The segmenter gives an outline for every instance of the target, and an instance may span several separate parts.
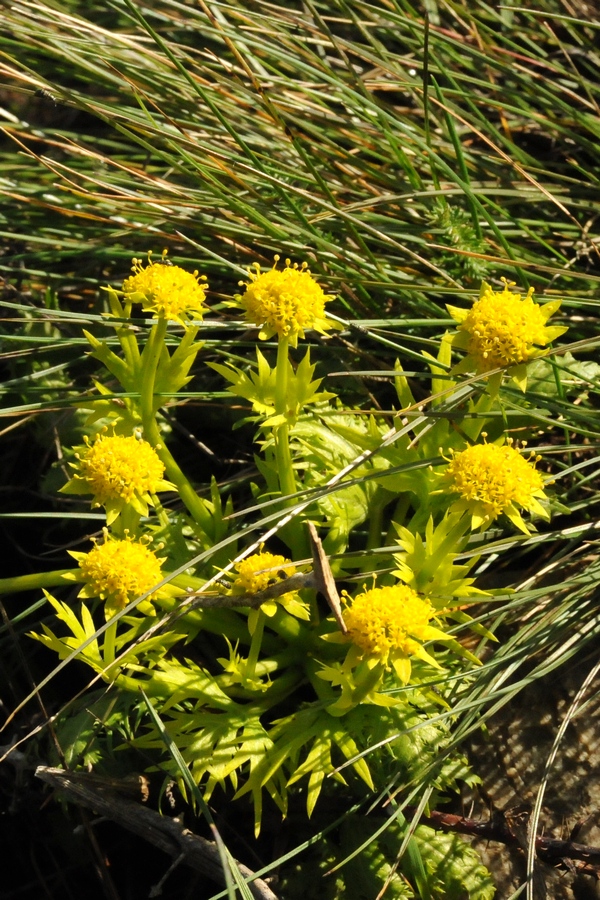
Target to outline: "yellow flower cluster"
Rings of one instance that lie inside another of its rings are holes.
[[[254,595],[296,573],[296,568],[291,562],[282,556],[272,554],[268,552],[261,552],[247,557],[236,565],[235,570],[236,577],[233,583],[232,588],[234,593]],[[267,618],[272,618],[280,606],[291,615],[304,620],[308,620],[310,616],[308,604],[299,598],[297,591],[292,591],[273,599],[262,602],[259,608],[250,610],[248,616],[248,626],[250,634],[254,634],[260,615],[264,614]]]
[[[164,466],[153,448],[147,442],[138,440],[135,436],[113,436],[99,435],[95,442],[89,446],[86,453],[80,458],[79,465],[81,477],[85,480],[98,504],[104,505],[107,500],[121,499],[130,503],[136,494],[142,495],[156,491],[164,473]]]
[[[292,266],[289,259],[285,259],[285,268],[279,271],[276,267],[279,257],[275,255],[275,264],[271,270],[261,274],[259,263],[254,264],[254,270],[249,270],[250,280],[243,295],[236,295],[236,301],[245,310],[246,320],[260,328],[259,338],[266,339],[276,334],[281,337],[289,338],[292,345],[296,345],[298,337],[303,337],[306,330],[312,329],[323,332],[332,326],[325,317],[325,304],[329,299],[310,273],[306,264]]]
[[[529,533],[518,511],[519,507],[547,517],[547,512],[536,498],[545,498],[543,477],[535,468],[535,463],[524,458],[511,444],[500,445],[483,443],[474,445],[455,455],[447,467],[444,477],[449,483],[450,490],[460,494],[460,500],[454,505],[472,513],[472,525],[474,529],[488,524],[503,513],[522,531]]]
[[[268,552],[262,552],[246,557],[235,566],[236,578],[233,583],[233,588],[236,593],[256,594],[264,590],[271,585],[280,581],[284,578],[295,574],[295,567],[282,556],[272,554]]]
[[[521,295],[510,290],[514,285],[504,279],[503,291],[494,292],[489,284],[483,283],[480,297],[469,311],[448,305],[449,312],[458,323],[458,332],[453,341],[453,346],[467,350],[467,360],[478,373],[484,373],[496,368],[519,365],[540,354],[538,347],[544,347],[568,329],[560,326],[547,326],[548,319],[560,307],[560,301],[554,301],[540,306],[532,300],[533,288],[522,300]]]
[[[364,655],[376,659],[385,665],[392,664],[403,681],[407,682],[410,676],[409,656],[416,656],[437,667],[436,661],[427,653],[419,642],[433,640],[448,640],[447,635],[439,629],[429,624],[436,612],[429,601],[420,598],[413,589],[401,583],[391,586],[370,589],[356,596],[344,611],[343,618],[348,630],[348,636]]]
[[[206,284],[200,284],[198,280],[198,272],[190,273],[178,266],[167,264],[165,251],[160,262],[153,262],[149,251],[148,256],[148,265],[144,268],[141,260],[134,258],[132,270],[134,274],[123,281],[122,292],[133,302],[141,303],[143,308],[166,320],[177,321],[185,325],[190,318],[202,319],[205,311]]]
[[[98,597],[109,602],[112,608],[120,609],[158,584],[163,578],[161,567],[164,560],[157,557],[146,543],[127,538],[123,540],[107,539],[103,544],[98,544],[86,554],[73,553],[78,562],[85,585],[79,595],[87,598]]]
[[[93,505],[106,507],[108,525],[112,524],[124,507],[129,504],[142,515],[146,515],[153,495],[159,491],[174,490],[174,485],[163,480],[164,466],[157,453],[150,444],[133,436],[127,436],[98,434],[93,444],[89,444],[79,456],[76,466],[78,470],[71,481],[62,489],[65,493],[94,495]]]

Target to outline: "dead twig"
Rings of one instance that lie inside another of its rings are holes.
[[[191,601],[186,607],[186,612],[196,608],[228,608],[245,607],[257,609],[265,602],[291,592],[307,588],[315,589],[325,598],[343,634],[348,631],[342,616],[340,599],[330,565],[315,527],[312,522],[307,522],[313,560],[313,571],[294,574],[269,586],[260,592],[239,594],[227,594],[195,592],[189,592],[187,596]]]
[[[433,810],[427,815],[420,815],[419,823],[446,832],[453,832],[522,848],[522,840],[515,826],[510,810],[495,810],[489,820],[475,820],[453,814]],[[580,873],[600,877],[600,848],[580,844],[570,840],[564,840],[537,835],[535,841],[537,856],[548,864],[569,869],[576,868]],[[406,807],[403,813],[408,816],[413,815],[417,812],[417,807]],[[576,861],[579,865],[566,864],[565,860]]]
[[[221,859],[216,844],[186,829],[178,819],[165,816],[137,802],[121,797],[110,787],[106,787],[94,776],[89,776],[85,773],[70,773],[58,768],[39,766],[34,774],[72,802],[92,810],[96,814],[111,820],[137,835],[193,869],[224,885],[225,879]],[[243,878],[247,880],[250,891],[257,900],[279,900],[264,880],[257,878],[252,870],[240,863],[236,863]]]

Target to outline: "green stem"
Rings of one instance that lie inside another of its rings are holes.
[[[293,496],[296,492],[296,485],[289,445],[289,427],[286,423],[278,426],[274,434],[276,455],[276,461],[278,469],[278,475],[281,493],[285,496]],[[286,499],[286,505],[293,505],[295,501],[292,499]]]
[[[354,671],[355,688],[352,695],[353,704],[357,705],[363,702],[382,682],[385,669],[382,663],[370,669],[364,660],[358,665]]]
[[[127,323],[119,327],[116,332],[121,347],[130,372],[135,373],[140,372],[140,353],[136,335],[131,325]],[[129,319],[131,317],[132,303],[129,301],[123,305],[123,318]]]
[[[254,713],[260,715],[277,705],[293,693],[305,680],[305,675],[302,669],[290,667],[275,678],[264,696],[264,700],[257,703],[247,708],[248,715]]]
[[[276,370],[275,415],[280,415],[287,419],[285,423],[277,426],[274,434],[278,475],[282,495],[293,495],[297,492],[289,444],[289,427],[287,423],[288,395],[289,345],[289,339],[281,336],[278,343]],[[294,500],[288,500],[285,505],[293,505]]]
[[[112,663],[113,665],[116,655],[116,638],[118,621],[112,621],[108,626],[104,634],[103,650],[102,650],[104,662],[109,673]]]
[[[160,433],[155,422],[151,422],[149,429],[144,428],[145,437],[153,446],[165,467],[167,479],[174,484],[181,499],[187,508],[190,514],[207,536],[212,537],[213,527],[213,520],[203,500],[198,495],[172,456],[170,452],[162,442]]]
[[[318,699],[327,706],[333,703],[339,698],[339,694],[332,687],[330,683],[319,677],[318,673],[322,670],[317,659],[310,658],[306,661],[305,671],[309,681]]]
[[[287,388],[289,364],[289,338],[283,336],[279,338],[278,344],[276,368],[275,409],[276,414],[281,415],[285,415],[287,406]]]
[[[116,686],[123,690],[131,692],[132,694],[139,695],[142,689],[147,696],[154,698],[164,697],[165,693],[164,685],[156,686],[152,679],[146,680],[141,678],[137,678],[120,673],[115,677],[114,682]]]
[[[491,395],[487,392],[481,395],[474,406],[474,415],[472,419],[466,420],[463,424],[463,430],[470,440],[476,442],[479,438],[482,431],[489,422],[487,414],[497,403],[497,397]]]
[[[186,612],[171,627],[175,630],[195,633],[199,630],[227,638],[234,644],[238,642],[243,645],[248,645],[251,641],[248,631],[246,620],[233,610],[224,608],[197,609]],[[176,612],[181,606],[182,598],[162,597],[154,599],[155,605],[165,612]],[[280,648],[280,643],[276,636],[267,633],[263,637],[263,649],[265,653],[276,653]],[[173,581],[183,583],[183,575]]]
[[[159,522],[161,526],[165,527],[169,527],[170,523],[169,517],[161,503],[159,499],[156,494],[151,494],[153,507],[156,514]]]
[[[71,585],[75,582],[82,582],[81,573],[81,569],[77,568],[30,574],[0,579],[0,594],[16,593],[29,590],[36,590],[59,586]]]
[[[385,541],[387,545],[393,544],[397,537],[397,533],[395,525],[404,525],[411,505],[411,494],[407,491],[399,496],[390,520],[391,523],[386,535]]]
[[[292,508],[295,503],[294,496],[297,491],[295,476],[290,449],[288,415],[289,337],[279,337],[276,370],[275,413],[284,417],[285,421],[274,429],[275,459],[280,491],[285,498],[284,505]],[[281,529],[280,536],[288,545],[293,559],[302,559],[310,556],[308,539],[300,521],[296,520]]]
[[[384,504],[382,502],[370,504],[368,522],[368,533],[366,547],[367,550],[381,546],[381,535],[383,523],[383,514]],[[367,559],[367,566],[371,566],[371,561]]]
[[[126,505],[112,524],[111,528],[114,535],[124,537],[127,535],[134,536],[138,536],[139,532],[139,526],[141,517],[139,513],[129,505]]]
[[[282,606],[278,605],[275,615],[269,619],[269,629],[273,631],[289,645],[295,648],[305,647],[308,651],[314,640],[312,629],[309,624],[298,619],[287,612]]]
[[[243,687],[246,681],[251,681],[255,676],[255,672],[262,643],[265,621],[266,617],[262,611],[259,611],[254,630],[248,655],[244,669],[244,677],[242,683]]]
[[[154,389],[157,370],[167,330],[167,321],[160,319],[151,330],[148,341],[142,356],[142,381],[140,389],[140,402],[144,437],[154,448],[165,467],[167,478],[174,484],[181,499],[196,522],[207,536],[212,534],[212,518],[206,507],[164,444],[157,426]]]
[[[160,318],[151,330],[141,358],[142,366],[140,392],[140,402],[143,426],[145,431],[149,424],[155,422],[154,391],[157,370],[167,331],[167,319]]]
[[[366,550],[372,550],[382,546],[383,517],[384,510],[393,498],[393,494],[378,485],[369,504],[368,518],[368,533],[366,545]],[[362,572],[371,572],[373,568],[373,557],[367,555],[360,570]]]

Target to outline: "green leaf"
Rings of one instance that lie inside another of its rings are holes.
[[[563,393],[568,396],[585,394],[590,389],[600,392],[600,364],[592,360],[576,360],[569,351],[551,361],[543,358],[535,360],[528,365],[528,382],[529,390],[533,393],[549,397],[558,397]],[[560,389],[557,383],[557,374],[560,382]]]
[[[437,608],[454,605],[466,599],[481,599],[489,594],[473,586],[474,579],[466,577],[471,568],[477,563],[477,557],[461,564],[455,563],[455,559],[466,547],[469,537],[469,519],[460,513],[447,513],[435,528],[432,516],[427,522],[424,537],[406,527],[397,525],[398,540],[403,552],[393,555],[399,568],[393,573],[416,591],[428,597]]]
[[[249,374],[234,366],[211,362],[207,364],[224,377],[230,384],[228,391],[251,402],[254,411],[268,420],[262,426],[274,427],[284,423],[294,425],[300,413],[306,406],[327,400],[335,396],[332,392],[318,392],[322,379],[312,380],[315,368],[310,362],[310,353],[309,349],[294,371],[292,364],[288,361],[286,401],[286,411],[283,419],[274,416],[276,408],[276,368],[271,368],[261,351],[256,348],[257,364],[256,369],[250,369]]]
[[[425,826],[419,826],[416,830],[415,835],[424,863],[432,882],[433,897],[445,900],[485,900],[492,900],[496,892],[491,876],[474,849],[458,835],[444,834]]]

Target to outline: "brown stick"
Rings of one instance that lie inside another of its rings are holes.
[[[320,592],[326,600],[343,634],[347,634],[347,628],[342,615],[340,599],[330,565],[315,527],[312,522],[307,522],[313,560],[313,572],[297,573],[271,585],[259,592],[248,594],[203,594],[202,591],[188,593],[187,598],[192,601],[186,607],[186,612],[196,608],[231,608],[242,607],[259,608],[266,601],[277,598],[287,593],[307,588],[313,588]]]
[[[419,822],[441,831],[458,833],[515,846],[522,846],[521,838],[511,829],[510,816],[499,810],[488,820],[475,820],[453,814],[436,811],[432,811],[427,815],[421,815]],[[539,857],[550,864],[560,863],[564,859],[580,860],[592,867],[600,867],[600,848],[581,844],[568,840],[562,840],[538,835],[535,839],[536,850]],[[410,816],[417,812],[417,807],[407,807],[403,810],[406,816]]]
[[[101,786],[96,778],[86,779],[86,773],[69,773],[61,769],[39,766],[36,770],[35,775],[61,793],[69,800],[117,823],[175,858],[180,858],[184,864],[221,884],[226,884],[220,855],[215,844],[185,828],[178,819],[165,816],[141,804],[121,797],[112,790]],[[242,864],[236,862],[242,877],[247,880],[250,891],[257,900],[279,900],[264,880],[257,878],[251,870]]]
[[[325,598],[340,628],[342,634],[346,634],[348,630],[342,615],[340,599],[328,558],[325,553],[313,522],[307,522],[313,559],[313,568],[315,579],[315,587]]]

